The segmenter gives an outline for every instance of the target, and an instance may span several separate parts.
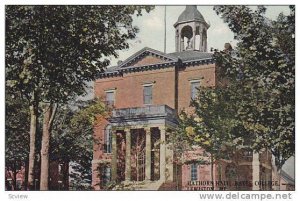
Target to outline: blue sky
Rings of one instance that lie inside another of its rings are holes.
[[[157,50],[164,51],[164,6],[156,6],[154,10],[149,13],[145,13],[140,17],[134,17],[133,24],[139,27],[140,31],[137,35],[137,39],[130,41],[130,48],[119,52],[119,59],[111,58],[111,65],[116,65],[118,60],[124,60],[139,50],[146,46]],[[223,49],[225,42],[230,42],[233,46],[236,43],[233,39],[233,34],[228,27],[223,21],[215,12],[213,9],[213,6],[204,6],[198,5],[197,7],[207,22],[211,25],[207,32],[208,38],[208,50],[211,47],[219,49]],[[166,49],[167,53],[175,51],[175,30],[173,26],[176,21],[185,8],[185,6],[167,6],[166,20],[167,36],[167,42]],[[289,14],[289,10],[288,6],[268,6],[266,16],[272,19],[276,19],[276,17],[281,11],[285,14]],[[252,9],[256,9],[256,6],[251,6]]]

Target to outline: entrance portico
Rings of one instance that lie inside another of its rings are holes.
[[[171,181],[173,180],[172,150],[167,147],[166,139],[167,129],[172,128],[176,125],[176,121],[174,111],[166,105],[161,106],[150,106],[143,108],[132,108],[115,110],[110,120],[112,128],[112,158],[111,162],[112,174],[112,181],[120,182],[124,181],[128,182],[133,181],[160,181],[165,182],[166,180]],[[118,121],[118,114],[122,115],[122,125]],[[172,157],[169,160],[168,157]]]

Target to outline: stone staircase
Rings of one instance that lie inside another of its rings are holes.
[[[155,191],[159,190],[160,186],[162,186],[163,182],[164,181],[133,181],[127,182],[129,181],[125,181],[117,185],[112,189],[115,190],[135,190],[148,191],[152,190]]]
[[[176,182],[166,182],[162,184],[158,189],[160,191],[168,191],[177,190],[176,186],[177,186]]]

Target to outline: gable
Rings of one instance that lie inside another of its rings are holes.
[[[123,67],[134,66],[134,67],[139,66],[152,65],[150,64],[163,63],[172,61],[176,61],[177,60],[173,57],[162,52],[146,47],[145,47],[131,56],[120,64],[119,67]]]
[[[166,61],[160,58],[154,57],[156,56],[147,55],[147,56],[140,58],[136,60],[132,63],[131,62],[131,66],[140,66],[153,64],[165,62]]]

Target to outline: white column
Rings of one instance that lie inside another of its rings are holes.
[[[180,52],[184,50],[184,37],[183,39],[181,35],[179,36],[180,38]]]
[[[125,181],[130,181],[131,179],[131,134],[130,129],[126,129],[124,130],[126,137],[126,148],[125,165]]]
[[[172,147],[168,144],[166,144],[166,171],[167,173],[165,177],[166,181],[173,181],[174,177],[174,173],[173,171],[174,169],[174,165],[173,161],[174,157],[174,153]]]
[[[253,151],[253,155],[252,168],[252,181],[253,185],[252,190],[260,190],[260,187],[257,185],[255,185],[255,182],[261,181],[260,180],[259,176],[260,172],[260,168],[259,157],[259,153]]]
[[[145,174],[145,179],[149,181],[151,178],[151,132],[150,127],[146,128],[145,127],[146,141],[146,153]]]
[[[200,37],[199,44],[200,42],[199,47],[199,51],[201,52],[205,51],[203,49],[202,43],[203,37],[203,32],[201,27],[199,31]]]
[[[178,51],[179,47],[178,49],[180,41],[179,40],[179,34],[177,33],[178,31],[178,29],[176,29],[175,38],[175,49],[177,53],[179,50]]]
[[[192,47],[193,45],[192,49],[195,50],[196,48],[196,27],[194,24],[193,35],[193,42]]]
[[[116,130],[112,129],[112,159],[111,163],[112,171],[112,181],[116,181],[117,175],[117,134]]]
[[[165,176],[166,170],[166,146],[165,137],[166,139],[165,134],[165,129],[164,127],[160,127],[160,179],[161,181],[165,181],[166,180]]]

